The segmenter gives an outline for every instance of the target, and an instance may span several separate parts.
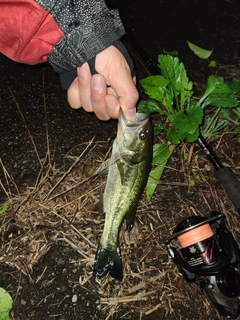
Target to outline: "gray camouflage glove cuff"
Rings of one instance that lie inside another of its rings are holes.
[[[63,36],[58,43],[56,43],[47,59],[56,72],[60,73],[75,69],[101,52],[125,34],[125,30],[121,20],[117,9],[109,10],[104,0],[47,0],[36,0],[45,10],[49,12],[63,33]]]

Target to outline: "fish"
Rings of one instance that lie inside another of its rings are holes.
[[[98,205],[99,211],[105,214],[105,220],[103,232],[96,252],[93,270],[93,275],[96,280],[101,278],[108,274],[117,280],[122,281],[123,277],[123,272],[121,252],[119,241],[119,233],[124,220],[126,220],[126,227],[129,232],[133,228],[135,215],[140,198],[146,185],[151,167],[152,157],[152,126],[148,115],[143,113],[136,113],[135,120],[126,120],[121,109],[118,121],[117,135],[113,144],[111,157],[105,167],[108,167],[108,173],[107,180],[103,195]]]

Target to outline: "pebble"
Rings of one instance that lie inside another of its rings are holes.
[[[21,303],[22,305],[26,305],[26,301],[23,299],[21,299]]]
[[[76,303],[78,298],[77,295],[78,294],[74,294],[72,297],[72,303]]]

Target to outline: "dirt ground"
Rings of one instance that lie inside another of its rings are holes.
[[[177,150],[167,167],[151,202],[147,202],[144,194],[140,202],[133,230],[129,234],[123,227],[120,236],[124,268],[124,280],[120,283],[109,277],[96,282],[92,276],[93,263],[97,245],[103,229],[104,218],[93,211],[103,190],[106,177],[95,176],[91,173],[104,159],[109,157],[111,141],[116,135],[117,122],[113,120],[103,123],[92,114],[87,114],[82,110],[72,110],[68,105],[65,92],[61,89],[58,75],[47,65],[33,67],[17,64],[0,55],[1,164],[0,169],[0,209],[7,200],[10,208],[1,216],[0,269],[0,286],[8,291],[14,300],[11,316],[16,320],[123,319],[141,319],[145,320],[170,319],[220,319],[219,314],[196,285],[186,283],[174,264],[170,261],[164,244],[179,221],[186,216],[207,214],[212,210],[218,210],[226,214],[227,225],[239,244],[240,220],[219,183],[211,183],[215,172],[199,147],[195,144],[193,156],[188,158],[192,148],[187,143]],[[210,2],[205,0],[140,1],[114,0],[106,2],[112,7],[117,7],[128,30],[134,36],[152,60],[156,60],[159,53],[178,51],[179,58],[185,65],[189,77],[194,83],[197,95],[204,90],[208,76],[213,73],[230,80],[239,74],[240,56],[239,47],[240,39],[238,1],[214,0]],[[232,169],[240,179],[239,152],[239,133],[233,135],[220,137],[210,143],[221,161]],[[188,49],[187,40],[207,49],[215,49],[212,57],[220,66],[214,70],[208,67],[209,61],[199,59]],[[129,37],[123,38],[135,62],[138,79],[146,77],[148,73]],[[197,173],[200,178],[196,181]]]

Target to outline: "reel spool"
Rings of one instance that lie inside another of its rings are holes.
[[[231,246],[228,235],[221,231],[221,238],[214,233],[211,226],[215,221],[220,221],[218,225],[223,225],[222,221],[225,216],[217,212],[213,212],[211,217],[207,218],[198,216],[194,216],[187,218],[180,222],[174,230],[173,234],[166,242],[167,249],[171,257],[178,266],[184,268],[184,273],[188,271],[190,275],[186,276],[187,281],[195,280],[196,275],[209,275],[218,274],[220,270],[228,266],[232,257],[232,252],[230,252]],[[170,242],[175,239],[179,240],[181,255],[176,248],[171,246]],[[195,279],[192,279],[193,275]]]
[[[176,237],[181,247],[181,252],[184,259],[189,265],[189,266],[198,268],[198,271],[201,275],[201,272],[218,263],[219,263],[219,259],[223,258],[226,254],[224,250],[218,242],[210,225],[210,223],[214,222],[219,216],[214,218],[213,220],[198,216],[194,216],[185,219],[177,225],[174,231],[174,237]]]

